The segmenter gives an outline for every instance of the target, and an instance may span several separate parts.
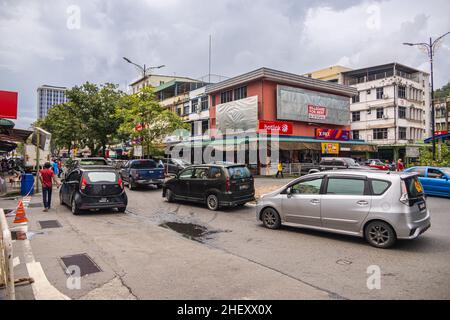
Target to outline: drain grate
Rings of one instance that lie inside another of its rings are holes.
[[[34,208],[43,207],[43,204],[41,203],[31,203],[27,206],[29,206],[29,208]]]
[[[46,221],[38,221],[41,227],[41,229],[50,228],[61,228],[62,226],[59,222],[58,220],[48,220]]]
[[[102,271],[98,265],[86,254],[77,254],[75,255],[65,256],[60,258],[65,268],[65,272],[68,274],[72,273],[68,270],[69,267],[74,266],[78,266],[80,269],[80,275],[81,277],[89,274],[97,273]]]

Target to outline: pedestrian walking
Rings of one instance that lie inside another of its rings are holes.
[[[58,177],[59,179],[62,173],[62,163],[61,159],[58,158],[56,162],[57,162],[58,170]]]
[[[283,166],[281,161],[279,161],[277,167],[277,171],[276,178],[278,178],[281,173],[281,177],[284,178],[283,171]]]
[[[402,172],[404,169],[404,165],[402,161],[402,159],[398,159],[397,164],[397,170],[398,172]]]
[[[39,178],[41,182],[42,186],[43,201],[44,205],[44,210],[42,211],[46,212],[50,209],[51,205],[51,200],[53,184],[54,182],[59,189],[60,183],[59,181],[58,181],[54,172],[52,169],[52,165],[48,162],[44,163],[44,168],[39,171]]]

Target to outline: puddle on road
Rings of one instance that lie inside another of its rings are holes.
[[[166,222],[159,225],[164,228],[172,230],[191,240],[203,243],[206,240],[212,239],[208,236],[215,234],[223,232],[232,232],[228,230],[210,230],[204,226],[192,223],[176,222]]]

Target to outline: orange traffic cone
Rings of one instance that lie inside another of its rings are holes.
[[[26,217],[24,208],[23,203],[20,199],[18,206],[16,210],[16,215],[15,219],[13,223],[23,223],[28,222],[28,219]]]

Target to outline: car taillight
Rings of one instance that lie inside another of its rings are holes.
[[[409,206],[410,205],[408,193],[405,181],[403,180],[401,180],[401,193],[400,202],[402,202],[404,204]]]
[[[122,189],[123,187],[123,182],[121,177],[119,177],[118,182],[119,185]]]
[[[226,185],[225,183],[226,188],[226,192],[229,192],[230,190],[231,183],[230,182],[230,178],[228,177],[226,177]]]
[[[87,183],[86,179],[84,178],[86,177],[82,177],[81,184],[80,186],[81,190],[82,190],[86,189]]]

